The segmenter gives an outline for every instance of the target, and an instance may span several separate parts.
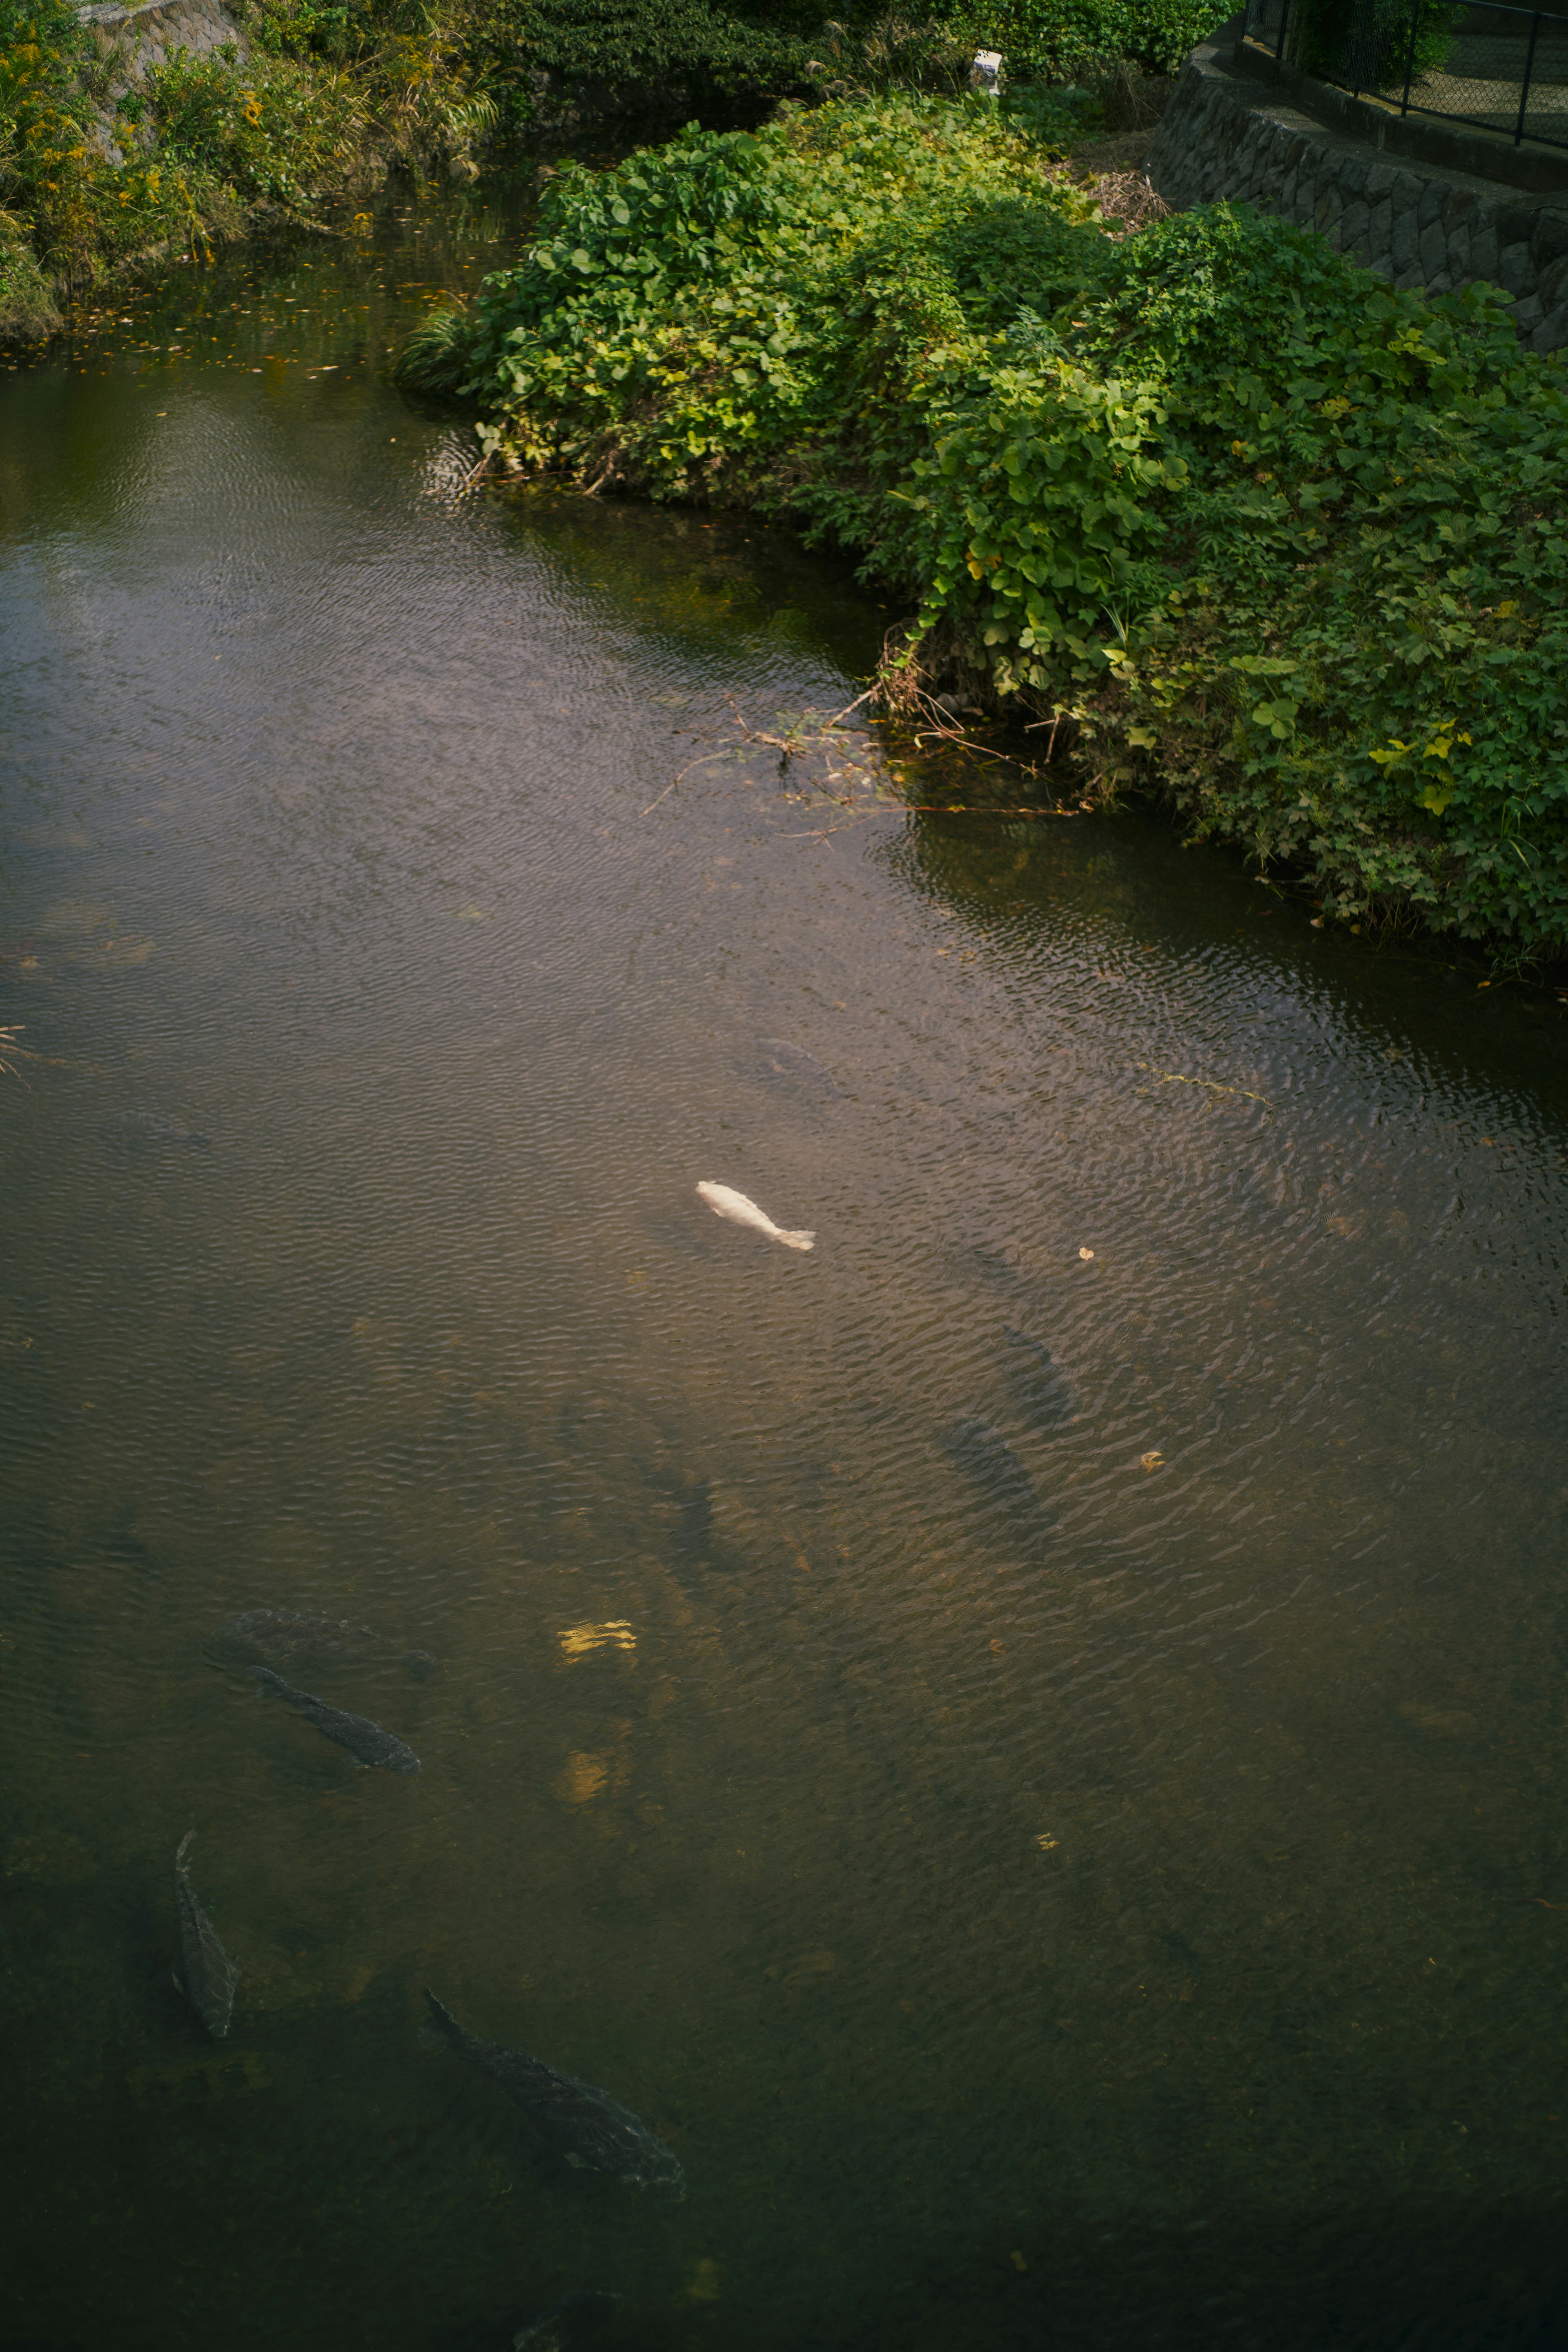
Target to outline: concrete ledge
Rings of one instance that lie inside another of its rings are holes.
[[[1300,105],[1320,121],[1378,147],[1389,149],[1437,170],[1456,172],[1537,193],[1568,192],[1568,151],[1525,143],[1518,147],[1500,134],[1418,113],[1405,115],[1383,101],[1352,95],[1279,65],[1269,52],[1238,40],[1232,58],[1235,70],[1266,85],[1273,95]]]
[[[1526,348],[1544,352],[1568,347],[1568,188],[1531,189],[1395,152],[1355,132],[1352,120],[1331,124],[1303,104],[1300,92],[1319,96],[1322,87],[1296,76],[1288,89],[1237,69],[1228,44],[1215,41],[1193,51],[1149,150],[1145,169],[1154,189],[1177,209],[1220,200],[1245,202],[1315,230],[1332,247],[1401,289],[1415,287],[1436,294],[1480,280],[1495,285],[1511,305],[1515,329]]]

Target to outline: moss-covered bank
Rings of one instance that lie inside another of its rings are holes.
[[[1194,829],[1312,873],[1331,913],[1376,918],[1398,911],[1531,955],[1568,945],[1568,370],[1521,352],[1500,303],[1481,288],[1436,300],[1394,293],[1303,231],[1223,206],[1163,220],[1130,235],[1098,215],[1022,113],[904,96],[786,113],[754,135],[689,132],[606,173],[570,168],[552,181],[536,241],[467,311],[436,318],[405,356],[405,381],[476,400],[485,443],[506,464],[656,497],[752,505],[835,538],[919,608],[886,688],[955,669],[1019,715],[1060,719],[1098,794],[1142,785],[1169,796]]]

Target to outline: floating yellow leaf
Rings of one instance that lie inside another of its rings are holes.
[[[1053,1834],[1043,1832],[1037,1834],[1034,1841],[1041,1851],[1051,1851],[1058,1847],[1059,1842]]]
[[[1079,1254],[1080,1261],[1089,1261],[1094,1259],[1095,1252],[1090,1248],[1080,1246]]]
[[[1140,1466],[1146,1472],[1152,1472],[1164,1465],[1164,1458],[1162,1453],[1157,1450],[1152,1450],[1140,1456]]]

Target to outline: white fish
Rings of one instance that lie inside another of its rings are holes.
[[[815,1231],[789,1231],[780,1228],[756,1203],[731,1187],[704,1180],[695,1186],[699,1196],[721,1217],[760,1232],[794,1250],[809,1251],[814,1245]]]

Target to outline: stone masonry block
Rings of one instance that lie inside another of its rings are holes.
[[[1333,230],[1344,208],[1343,199],[1336,188],[1330,186],[1322,191],[1313,210],[1313,224],[1321,234],[1327,236]]]
[[[1541,352],[1568,347],[1568,305],[1563,305],[1551,311],[1535,330],[1531,339],[1531,348]]]
[[[1425,289],[1428,295],[1434,296],[1453,290],[1456,281],[1447,271],[1444,269],[1436,277],[1427,281]]]
[[[1445,268],[1447,258],[1447,241],[1439,221],[1434,220],[1423,229],[1418,241],[1418,254],[1424,275],[1428,281]]]
[[[1538,265],[1555,254],[1568,253],[1568,212],[1554,208],[1543,209],[1538,214],[1531,244]]]
[[[1495,222],[1489,207],[1483,207],[1483,215],[1472,228],[1469,239],[1468,269],[1474,278],[1494,279],[1497,271],[1500,248]]]
[[[1446,268],[1447,275],[1454,283],[1462,283],[1470,273],[1469,264],[1470,242],[1468,232],[1463,226],[1450,232],[1447,246]]]
[[[1363,248],[1370,250],[1368,236],[1372,211],[1364,201],[1358,200],[1347,204],[1337,225],[1336,237],[1340,252],[1360,256]]]
[[[1520,300],[1515,306],[1512,314],[1512,322],[1522,339],[1529,336],[1541,322],[1544,313],[1544,306],[1538,296],[1531,294]]]
[[[1476,209],[1479,200],[1475,192],[1468,190],[1454,190],[1448,196],[1443,206],[1440,217],[1444,227],[1451,232],[1462,223],[1468,221]]]
[[[1393,214],[1390,253],[1395,273],[1401,277],[1417,264],[1418,236],[1415,213],[1395,207]]]
[[[1391,258],[1393,236],[1393,205],[1386,197],[1371,210],[1369,226],[1369,245],[1375,261]]]
[[[1369,167],[1365,192],[1369,200],[1375,205],[1391,194],[1400,175],[1392,166],[1379,163]]]
[[[1555,309],[1562,300],[1568,298],[1568,254],[1557,257],[1537,272],[1536,290],[1549,310]]]
[[[1276,201],[1279,211],[1287,215],[1290,214],[1293,208],[1297,184],[1297,175],[1292,172],[1285,179],[1278,194]]]
[[[1425,273],[1418,260],[1410,267],[1398,272],[1394,280],[1395,290],[1407,290],[1423,288],[1425,284]]]
[[[1533,288],[1536,273],[1530,245],[1521,242],[1503,246],[1500,253],[1496,272],[1497,282],[1511,294],[1521,295]]]
[[[1340,185],[1348,197],[1352,194],[1358,196],[1365,193],[1372,166],[1366,159],[1354,156],[1345,156],[1339,159],[1337,177]]]
[[[1538,216],[1538,207],[1521,205],[1508,205],[1499,208],[1497,218],[1500,245],[1505,246],[1518,242],[1528,243],[1533,233]]]
[[[1450,192],[1447,183],[1430,180],[1424,187],[1416,210],[1416,223],[1418,230],[1423,232],[1439,221],[1444,205]]]

